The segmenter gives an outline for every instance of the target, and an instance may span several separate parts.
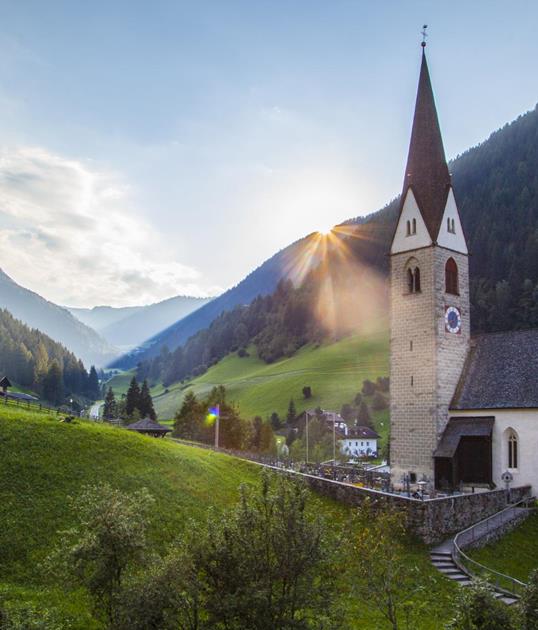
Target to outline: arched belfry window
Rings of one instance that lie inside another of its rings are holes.
[[[457,265],[454,259],[452,257],[447,260],[445,267],[445,289],[446,293],[457,295],[459,294],[458,269]]]
[[[411,222],[408,220],[407,219],[406,226],[406,236],[410,236],[411,234]]]
[[[508,468],[513,469],[518,469],[518,439],[516,433],[512,430],[510,430],[507,435],[508,457]]]
[[[417,264],[416,259],[412,259],[407,262],[406,268],[406,277],[407,293],[419,293],[421,290],[421,285],[420,270]]]
[[[412,221],[412,234],[415,235],[416,233],[416,218],[413,218]]]

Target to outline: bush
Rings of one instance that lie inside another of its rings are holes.
[[[495,593],[490,585],[482,581],[476,581],[468,587],[461,588],[455,603],[455,616],[446,627],[449,630],[516,630],[511,613],[506,605],[495,598]]]
[[[378,390],[382,392],[388,393],[390,389],[390,381],[389,377],[378,377],[376,382]]]
[[[250,356],[246,349],[247,348],[242,347],[237,351],[237,355],[241,358],[249,357]]]
[[[367,379],[363,381],[362,392],[365,396],[370,396],[374,394],[376,390],[376,386],[373,382],[368,379]]]
[[[308,399],[312,397],[312,390],[310,386],[305,386],[302,388],[302,392],[305,399]]]
[[[382,392],[377,391],[374,395],[372,402],[372,409],[376,410],[382,410],[387,408],[388,407],[388,403],[384,396],[380,393]]]

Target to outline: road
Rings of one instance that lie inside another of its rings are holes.
[[[103,403],[103,401],[98,401],[92,405],[89,410],[89,418],[93,420],[98,420],[100,416],[100,409]]]

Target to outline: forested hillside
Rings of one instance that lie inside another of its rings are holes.
[[[99,389],[95,369],[91,369],[91,378],[82,362],[63,346],[36,329],[31,329],[15,318],[6,309],[0,309],[0,374],[7,375],[12,382],[36,392],[43,398],[55,404],[61,404],[67,395],[72,394],[92,397],[98,397]]]
[[[538,109],[534,109],[491,135],[489,139],[454,159],[450,165],[455,193],[471,253],[470,262],[472,320],[473,332],[486,332],[538,326]],[[327,254],[340,255],[386,277],[389,261],[387,256],[400,202],[398,197],[381,210],[364,218],[352,219],[338,227],[326,244],[323,257],[313,252],[311,235],[276,255],[237,286],[153,340],[149,350],[142,349],[118,365],[129,365],[158,355],[161,348],[166,347],[171,351],[187,341],[189,336],[206,327],[224,311],[249,302],[257,295],[267,295],[275,289],[281,278],[298,278],[289,271],[318,265]],[[201,363],[206,364],[210,357],[206,355]]]
[[[64,345],[86,363],[103,366],[119,353],[112,347],[91,328],[85,325],[73,316],[68,310],[48,301],[36,293],[19,285],[0,269],[0,308],[4,308],[30,327],[38,329],[56,341]]]

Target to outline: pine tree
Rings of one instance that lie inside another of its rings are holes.
[[[130,383],[126,398],[126,404],[125,408],[127,416],[132,417],[135,409],[139,409],[140,399],[141,392],[137,381],[135,376],[133,377]]]
[[[88,381],[88,396],[95,400],[99,398],[100,392],[99,382],[97,372],[93,364],[90,369]]]
[[[372,422],[368,407],[364,401],[363,401],[360,406],[357,421],[358,426],[364,426],[372,428]]]
[[[294,422],[296,418],[296,409],[295,404],[293,399],[290,399],[288,407],[288,410],[286,418],[287,423],[290,424]]]
[[[43,397],[58,406],[63,400],[64,395],[63,380],[63,376],[61,368],[58,362],[55,359],[51,364],[43,380]]]
[[[139,402],[137,406],[140,412],[142,418],[150,417],[153,421],[157,418],[147,380],[144,380],[140,393]]]
[[[195,395],[192,391],[188,391],[183,400],[182,406],[175,415],[173,436],[183,438],[189,440],[195,440],[200,438],[201,430],[204,417],[204,408],[198,401]]]
[[[106,419],[110,419],[114,418],[117,414],[117,406],[115,396],[113,391],[110,386],[105,397],[105,401],[104,405],[103,416]]]

